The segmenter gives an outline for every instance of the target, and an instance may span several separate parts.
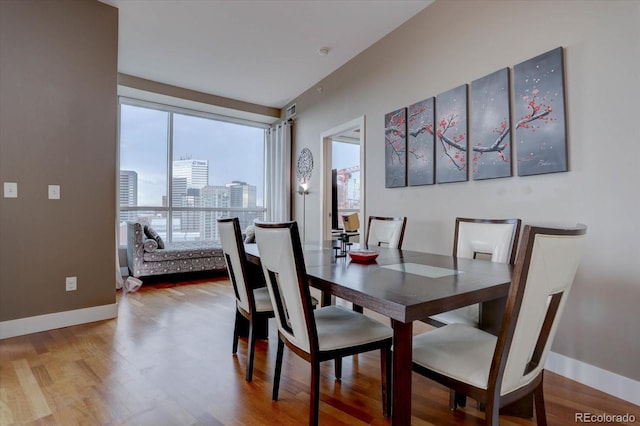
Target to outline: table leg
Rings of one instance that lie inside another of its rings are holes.
[[[321,299],[320,304],[321,302],[321,307],[329,306],[332,305],[332,301],[331,294],[327,292],[321,292]]]
[[[411,425],[412,369],[412,322],[406,323],[394,320],[392,320],[392,324],[394,335],[393,367],[392,378],[392,425]]]
[[[531,393],[516,401],[500,409],[500,414],[523,418],[533,418],[534,404],[533,398],[533,394]]]
[[[483,302],[480,305],[479,328],[492,334],[497,336],[499,333],[505,308],[506,301],[506,297]]]

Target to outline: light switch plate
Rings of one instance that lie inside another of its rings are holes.
[[[77,290],[77,277],[66,277],[65,281],[65,285],[66,291],[73,291]]]
[[[17,183],[15,182],[4,182],[4,198],[17,198],[18,196]]]
[[[48,198],[51,199],[60,199],[60,185],[49,185],[48,188]]]

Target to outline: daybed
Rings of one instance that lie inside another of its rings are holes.
[[[127,253],[128,267],[131,275],[137,278],[145,276],[161,275],[199,271],[218,270],[222,271],[226,269],[226,265],[221,246],[210,241],[165,242],[149,227],[145,230],[145,226],[136,222],[128,222],[128,236]]]

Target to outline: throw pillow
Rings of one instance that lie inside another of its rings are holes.
[[[248,244],[251,243],[255,243],[255,226],[251,225],[249,225],[245,230],[245,238],[244,243]]]
[[[159,249],[164,249],[164,243],[162,239],[159,235],[154,229],[147,225],[145,225],[144,230],[145,235],[149,238],[154,239],[157,243]]]
[[[149,238],[144,241],[143,248],[144,246],[144,251],[147,252],[151,253],[158,249],[158,244],[156,240],[152,238]]]

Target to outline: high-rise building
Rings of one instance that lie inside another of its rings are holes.
[[[209,173],[208,164],[208,160],[199,160],[188,159],[184,160],[177,160],[173,161],[172,175],[173,179],[182,178],[186,178],[186,188],[195,188],[200,189],[207,185],[208,185],[208,177]]]
[[[137,186],[138,176],[136,171],[121,170],[119,180],[119,206],[124,207],[128,207],[137,206],[137,199],[138,195]],[[120,221],[125,221],[136,220],[137,214],[135,211],[126,211],[124,212],[120,212]]]
[[[202,207],[201,190],[208,185],[208,160],[181,159],[173,161],[172,173],[171,198],[173,207]],[[201,229],[201,212],[182,211],[174,213],[174,217],[180,218],[180,232],[199,232]]]
[[[225,185],[229,190],[229,197],[230,203],[229,207],[240,208],[256,208],[256,186],[245,183],[247,182],[233,181],[229,183]]]
[[[257,218],[262,218],[262,214],[255,211],[256,207],[256,186],[247,184],[246,182],[237,181],[233,181],[227,184],[226,185],[229,195],[229,208],[248,209],[254,209],[254,211],[244,211],[234,212],[233,214],[239,218],[241,228],[243,229],[247,226],[254,223],[252,222]]]
[[[230,206],[229,191],[226,186],[206,186],[201,190],[202,202],[202,206],[208,208],[227,208]],[[230,215],[226,212],[216,211],[206,211],[202,213],[204,219],[201,227],[203,240],[204,239],[220,240],[217,228],[217,219]]]

